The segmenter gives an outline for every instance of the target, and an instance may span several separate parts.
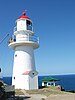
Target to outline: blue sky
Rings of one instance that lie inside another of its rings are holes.
[[[39,73],[39,75],[44,75],[69,74],[75,74],[75,1],[73,0],[0,0],[0,41],[7,33],[11,34],[6,38],[2,44],[0,44],[0,66],[2,69],[2,75],[4,76],[8,76],[12,75],[13,63],[13,58],[14,52],[13,50],[8,48],[8,43],[9,38],[13,33],[13,29],[15,26],[15,22],[18,17],[22,15],[22,13],[25,9],[27,10],[27,14],[31,19],[33,22],[33,26],[35,34],[36,35],[40,37],[40,45],[39,49],[35,50],[35,59],[36,67]]]

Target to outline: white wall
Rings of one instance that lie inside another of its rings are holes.
[[[33,77],[30,77],[29,75],[29,81],[30,85],[29,88],[32,89],[38,89],[38,76],[37,75]]]
[[[29,78],[28,75],[19,75],[15,77],[15,89],[24,89],[28,90],[29,88],[29,84],[28,86],[29,82]]]
[[[17,20],[17,31],[24,30],[26,30],[26,19],[21,19]]]
[[[26,34],[22,34],[22,31],[21,33],[16,35],[16,39],[17,43],[19,41],[29,41],[29,36]]]
[[[14,65],[13,66],[14,70],[13,71],[15,72],[12,72],[16,75],[22,74],[27,71],[29,71],[36,70],[35,66],[34,53],[33,48],[28,46],[19,46],[15,48],[14,59]],[[16,57],[15,58],[15,56],[16,56]]]
[[[42,82],[42,86],[44,86],[44,82]]]
[[[15,81],[12,77],[12,85],[14,85],[15,83],[16,87],[16,88],[22,85],[23,87],[25,86],[23,86],[25,82],[26,82],[27,85],[27,81],[25,80],[28,80],[23,78],[27,78],[27,76],[23,76],[23,73],[27,71],[29,71],[36,70],[35,65],[34,55],[34,51],[32,46],[19,46],[15,48],[14,58],[13,71],[13,77],[14,77],[15,77]],[[32,84],[32,80],[33,82],[35,80],[36,82],[36,78],[34,79],[34,78],[29,80],[31,81],[30,83]],[[22,80],[21,84],[20,85],[19,81]],[[24,83],[22,83],[23,81]]]
[[[38,76],[33,77],[33,78],[28,75],[19,75],[17,76],[16,76],[14,81],[15,83],[15,89],[23,89],[27,90],[34,89],[38,89]]]

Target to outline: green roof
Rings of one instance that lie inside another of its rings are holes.
[[[52,77],[46,77],[43,79],[41,80],[47,82],[52,81],[58,81],[60,80]]]

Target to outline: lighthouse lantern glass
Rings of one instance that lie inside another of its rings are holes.
[[[27,31],[28,30],[32,31],[32,22],[28,20],[26,20],[27,27]]]

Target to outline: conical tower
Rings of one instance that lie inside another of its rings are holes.
[[[33,89],[38,89],[38,72],[36,71],[35,62],[34,53],[34,49],[38,48],[39,46],[39,38],[35,36],[34,35],[33,29],[32,22],[28,16],[27,17],[25,11],[22,16],[19,17],[16,21],[16,27],[14,29],[14,33],[12,37],[11,37],[9,41],[9,45],[8,45],[9,47],[14,49],[14,57],[13,70],[12,81],[12,85],[16,86],[15,87],[15,89],[24,89],[28,90]]]

